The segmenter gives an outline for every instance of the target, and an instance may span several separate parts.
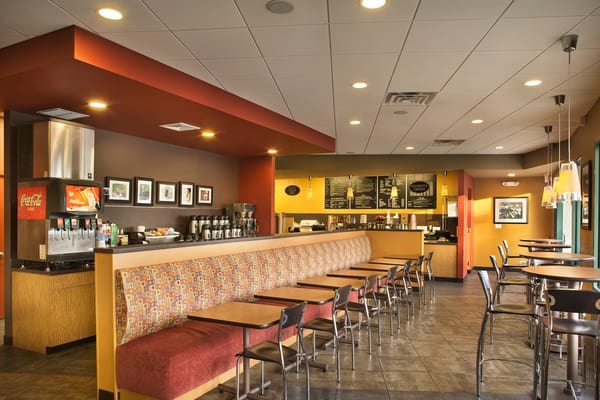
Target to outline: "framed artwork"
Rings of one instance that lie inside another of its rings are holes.
[[[179,182],[179,207],[194,207],[194,183],[186,182]]]
[[[139,206],[153,206],[153,193],[154,181],[152,178],[134,177],[134,205]]]
[[[494,224],[528,224],[528,197],[494,197]]]
[[[167,182],[157,181],[156,186],[156,204],[176,204],[177,197],[176,194],[177,188],[177,184],[173,182]]]
[[[581,187],[582,196],[581,207],[581,229],[591,230],[591,204],[592,206],[591,177],[590,173],[592,166],[591,160],[586,161],[588,162],[582,164],[581,171]]]
[[[196,201],[198,205],[212,205],[213,201],[213,187],[211,186],[207,186],[197,185],[197,194]]]
[[[131,186],[132,180],[126,178],[106,177],[105,182],[107,190],[106,197],[106,202],[123,203],[131,203]]]

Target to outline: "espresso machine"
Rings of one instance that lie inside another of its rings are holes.
[[[256,237],[258,230],[256,219],[256,205],[249,203],[233,203],[228,210],[228,214],[230,215],[234,227],[240,227],[242,232],[242,237]]]
[[[57,269],[79,263],[92,263],[94,258],[95,233],[98,221],[97,214],[101,206],[102,184],[87,180],[69,180],[54,178],[38,178],[19,182],[17,192],[17,256],[23,266],[42,267],[48,270]]]

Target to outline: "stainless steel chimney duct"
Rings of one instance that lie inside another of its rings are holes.
[[[47,177],[69,179],[94,180],[94,145],[95,131],[91,128],[83,125],[54,120],[35,123],[33,137],[33,178]]]

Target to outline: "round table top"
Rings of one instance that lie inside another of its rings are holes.
[[[563,240],[554,238],[521,238],[520,241],[523,242],[542,243],[563,243]]]
[[[532,252],[524,252],[520,253],[521,257],[529,259],[533,259],[555,261],[565,261],[569,262],[584,261],[593,261],[594,257],[593,255],[577,253],[567,253],[544,251],[536,251]]]
[[[571,248],[571,244],[555,243],[535,243],[531,242],[529,243],[519,243],[518,245],[519,247],[523,247],[541,249],[554,249]]]
[[[600,269],[596,268],[567,266],[563,265],[547,265],[543,266],[539,266],[523,267],[522,272],[530,276],[555,280],[589,282],[600,281]]]

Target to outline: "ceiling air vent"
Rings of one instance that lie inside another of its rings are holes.
[[[53,108],[49,109],[37,111],[37,113],[48,116],[62,119],[67,120],[72,120],[87,117],[89,117],[89,115],[76,112],[60,108]]]
[[[386,96],[384,103],[386,105],[429,105],[429,104],[435,96],[437,94],[434,92],[389,92]]]
[[[457,146],[461,144],[466,140],[463,139],[440,139],[438,140],[434,140],[433,143],[436,146]]]
[[[176,122],[178,123],[173,123],[160,125],[160,128],[161,127],[172,130],[178,132],[183,132],[195,130],[200,130],[201,128],[197,126],[183,122]]]

